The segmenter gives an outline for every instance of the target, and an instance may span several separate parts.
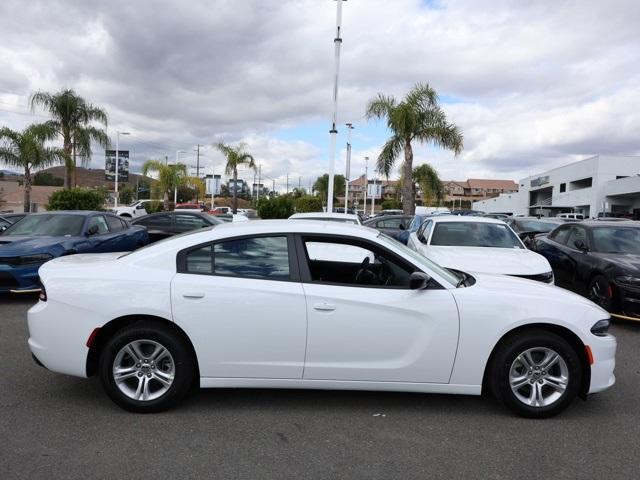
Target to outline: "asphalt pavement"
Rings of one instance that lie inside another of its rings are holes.
[[[173,411],[151,415],[130,414],[118,408],[103,394],[98,379],[79,379],[52,373],[34,364],[26,343],[28,336],[26,314],[35,297],[0,297],[0,479],[117,478],[146,479],[214,478],[227,479],[421,479],[432,478],[455,479],[640,479],[640,323],[618,323],[612,328],[619,341],[615,387],[586,401],[576,400],[561,416],[547,420],[519,419],[489,399],[477,397],[394,393],[232,389],[199,391]]]

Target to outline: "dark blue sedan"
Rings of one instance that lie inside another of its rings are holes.
[[[79,253],[97,253],[130,251],[148,243],[148,234],[144,227],[130,225],[127,221],[109,213],[86,211],[63,211],[32,214],[11,226],[0,235],[0,292],[21,291],[39,289],[38,269],[43,263],[60,256]]]

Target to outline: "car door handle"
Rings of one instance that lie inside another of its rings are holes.
[[[325,302],[318,302],[320,303],[315,303],[313,306],[314,309],[320,311],[334,311],[336,307],[332,304]]]
[[[196,299],[204,298],[205,297],[205,293],[203,292],[197,292],[193,291],[195,292],[186,292],[181,295],[185,298]]]

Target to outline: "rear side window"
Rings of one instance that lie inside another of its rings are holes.
[[[113,232],[117,232],[123,230],[123,223],[119,218],[112,216],[107,216],[105,217],[109,226],[110,231]]]
[[[187,273],[201,274],[210,274],[239,277],[279,280],[288,280],[290,276],[288,241],[285,236],[245,238],[220,242],[187,252],[185,267]]]
[[[175,218],[176,226],[180,228],[190,229],[202,228],[210,225],[204,219],[196,215],[184,214],[176,213]]]

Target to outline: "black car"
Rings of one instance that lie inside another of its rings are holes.
[[[0,232],[2,232],[12,225],[12,222],[4,217],[5,216],[0,216]]]
[[[640,222],[623,222],[584,221],[579,223],[567,224],[560,226],[547,235],[536,239],[536,251],[548,260],[554,272],[556,285],[569,289],[590,299],[612,313],[622,313],[633,316],[640,316]]]
[[[535,249],[535,244],[534,239],[541,234],[546,234],[550,232],[560,225],[567,223],[567,221],[576,221],[552,217],[510,217],[505,221],[519,236],[527,248],[531,249]]]
[[[364,222],[363,225],[373,228],[385,233],[393,238],[397,238],[398,234],[406,230],[409,226],[414,216],[410,215],[398,215],[395,214],[391,215],[387,215],[379,217],[375,217]]]
[[[20,213],[10,213],[2,214],[2,216],[13,224],[27,216],[30,213],[22,212]]]
[[[150,242],[154,242],[177,234],[201,228],[218,225],[226,222],[216,216],[205,213],[193,211],[179,211],[161,212],[148,215],[139,218],[132,221],[132,224],[146,227],[148,232]]]

